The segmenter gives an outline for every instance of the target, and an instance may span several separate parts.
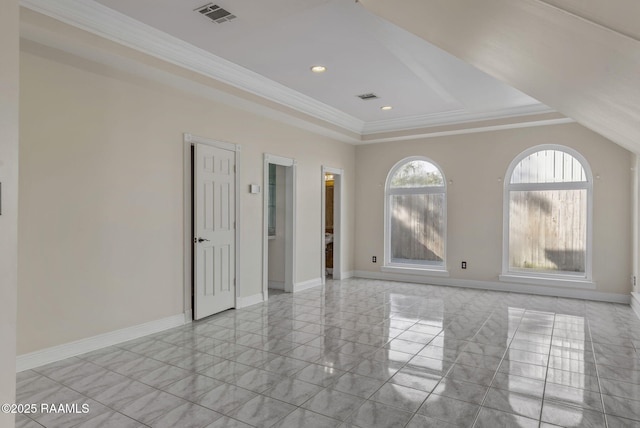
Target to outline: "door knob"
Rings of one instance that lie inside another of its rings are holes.
[[[200,243],[206,241],[208,242],[210,240],[202,238],[199,238],[196,240]]]

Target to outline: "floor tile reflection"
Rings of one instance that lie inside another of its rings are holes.
[[[628,305],[469,289],[348,278],[294,294],[271,294],[268,302],[237,310],[230,310],[190,324],[19,373],[17,377],[17,401],[24,403],[89,403],[91,410],[87,415],[39,414],[18,415],[17,427],[142,427],[146,426],[233,427],[500,427],[617,427],[640,426],[640,359],[636,348],[640,345],[640,322]]]

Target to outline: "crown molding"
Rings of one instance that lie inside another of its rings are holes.
[[[531,121],[522,121],[514,123],[495,125],[489,125],[475,126],[475,123],[463,128],[443,131],[435,130],[431,131],[427,128],[408,135],[395,135],[386,137],[374,138],[363,140],[354,144],[359,145],[372,144],[388,142],[406,141],[419,139],[458,135],[487,132],[533,127],[559,125],[571,123],[576,121],[570,118],[558,118],[556,119],[547,119]]]
[[[551,113],[555,111],[547,106],[540,103],[484,112],[470,112],[463,110],[457,110],[440,113],[406,117],[369,122],[365,123],[362,131],[362,135],[367,135],[381,133],[423,128],[469,122],[500,119],[511,117],[524,116],[543,113]]]
[[[230,85],[271,101],[278,103],[358,134],[362,132],[364,122],[345,113],[265,77],[136,20],[92,0],[21,0],[20,5],[24,7],[123,45]]]
[[[437,126],[546,113],[555,111],[542,104],[536,104],[485,112],[470,112],[463,110],[457,110],[439,113],[367,122],[361,120],[263,76],[143,23],[92,0],[20,0],[21,6],[133,49],[224,83],[260,97],[277,103],[361,136],[390,132],[429,128]],[[350,138],[342,137],[338,140],[357,144],[361,142]],[[375,141],[361,141],[366,143]]]
[[[360,142],[359,134],[349,135],[340,128],[336,129],[286,112],[279,109],[270,108],[264,105],[240,96],[167,71],[161,70],[150,65],[101,49],[97,49],[91,45],[80,42],[32,23],[23,21],[20,25],[21,50],[33,53],[38,51],[38,45],[61,51],[105,66],[117,70],[171,87],[186,93],[239,109],[342,142],[353,144]]]

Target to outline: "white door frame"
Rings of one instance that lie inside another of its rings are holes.
[[[263,300],[268,301],[268,214],[269,192],[269,164],[280,165],[286,167],[285,180],[286,203],[285,224],[285,275],[284,292],[294,292],[296,265],[295,237],[296,231],[296,190],[297,162],[295,159],[264,153],[263,176],[263,284]]]
[[[183,192],[184,198],[183,210],[184,224],[183,268],[184,274],[184,305],[185,321],[190,323],[193,319],[192,292],[193,282],[193,242],[194,238],[192,230],[193,225],[192,210],[192,179],[193,169],[191,153],[193,144],[203,144],[235,152],[235,221],[236,225],[235,234],[235,273],[236,277],[235,294],[235,307],[238,306],[241,282],[240,277],[240,236],[241,222],[240,199],[240,157],[241,145],[219,141],[184,133],[183,138],[184,177],[183,175],[184,188]]]
[[[333,279],[341,279],[342,275],[342,193],[343,177],[344,173],[343,169],[328,167],[323,165],[321,168],[322,172],[321,177],[321,242],[322,246],[321,255],[321,272],[322,284],[325,284],[326,259],[325,252],[325,235],[326,229],[325,225],[326,209],[326,197],[325,174],[329,173],[334,175],[334,236],[333,240],[334,244],[333,266]]]

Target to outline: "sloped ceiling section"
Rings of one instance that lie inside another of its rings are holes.
[[[392,2],[381,0],[359,0],[369,10],[527,94],[635,153],[640,153],[640,41],[636,38],[640,33],[638,21],[638,2],[629,0],[608,0],[603,10],[595,1],[485,0],[396,0]]]

